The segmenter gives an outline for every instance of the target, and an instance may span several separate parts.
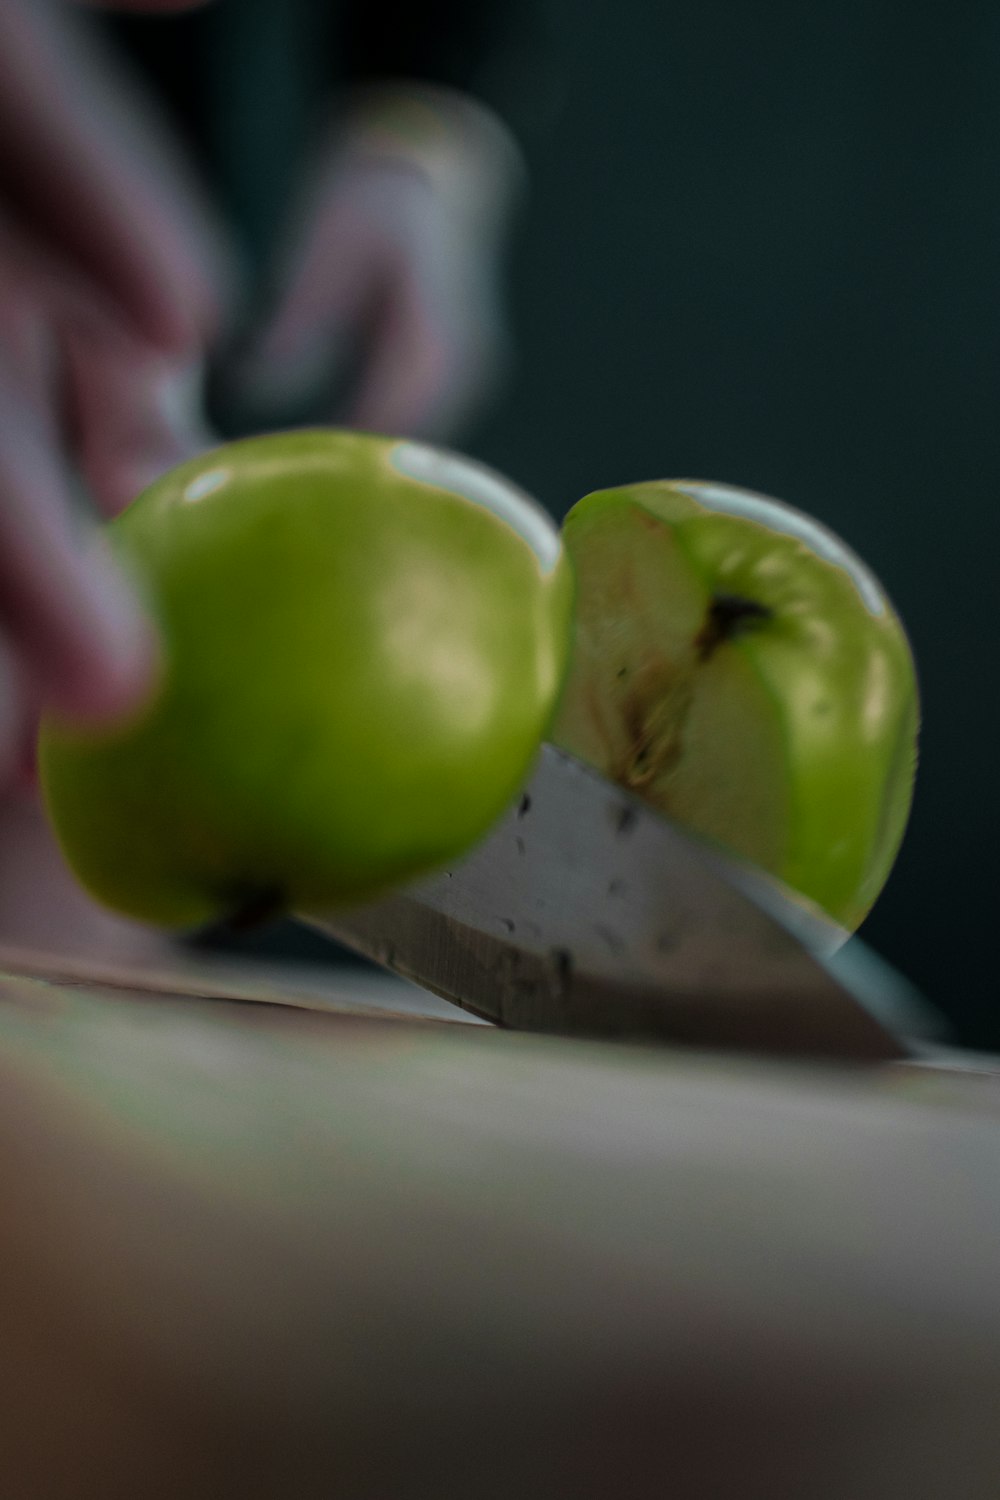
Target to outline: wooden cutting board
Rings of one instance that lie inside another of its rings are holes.
[[[129,960],[104,958],[95,954],[45,952],[37,947],[0,941],[0,974],[36,980],[45,985],[88,990],[132,1000],[186,1000],[192,1002],[225,1002],[234,1006],[259,1008],[257,1019],[273,1025],[298,1023],[300,1011],[334,1018],[395,1019],[455,1025],[488,1025],[418,986],[373,969],[346,966],[242,960],[162,943],[149,956]]]
[[[81,975],[8,950],[0,966],[0,1245],[0,1475],[3,1495],[143,1500],[234,1497],[641,1497],[996,1498],[1000,1468],[1000,1076],[991,1065],[821,1070],[514,1036],[472,1023],[398,982],[221,972]]]

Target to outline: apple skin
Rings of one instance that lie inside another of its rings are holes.
[[[480,838],[516,794],[547,731],[565,669],[571,636],[572,582],[555,524],[511,483],[455,454],[365,433],[301,431],[234,442],[180,466],[153,484],[109,528],[117,551],[145,589],[162,632],[166,658],[161,682],[149,705],[134,719],[101,730],[46,720],[40,736],[40,775],[46,806],[63,851],[82,884],[106,905],[137,919],[180,929],[258,911],[317,908],[361,900],[454,858]]]
[[[916,761],[919,695],[912,653],[900,620],[871,571],[834,534],[797,510],[751,492],[711,482],[679,480],[637,484],[590,494],[569,511],[562,534],[578,578],[574,655],[553,739],[667,815],[768,871],[853,932],[868,911],[888,878],[908,821]]]

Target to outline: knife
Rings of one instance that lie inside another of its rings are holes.
[[[489,836],[458,864],[374,903],[345,910],[299,913],[299,918],[371,960],[498,1026],[535,1032],[714,1047],[803,1057],[879,1061],[917,1055],[925,1041],[939,1037],[942,1025],[911,984],[860,942],[779,882],[682,829],[571,756],[546,743],[525,792]]]

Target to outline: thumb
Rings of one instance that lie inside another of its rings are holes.
[[[157,648],[155,633],[132,587],[113,561],[105,543],[76,523],[71,486],[30,412],[5,385],[0,385],[0,421],[6,437],[0,452],[0,632],[21,665],[35,695],[47,706],[69,715],[98,718],[126,712],[140,701],[155,679]]]

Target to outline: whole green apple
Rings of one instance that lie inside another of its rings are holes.
[[[741,854],[815,902],[851,931],[870,909],[889,873],[908,821],[916,759],[918,697],[913,658],[903,629],[877,579],[830,531],[787,505],[732,487],[707,482],[662,481],[596,492],[579,501],[564,522],[564,541],[576,569],[578,594],[573,660],[553,739],[677,821]]]
[[[302,431],[239,441],[184,464],[148,488],[109,528],[124,562],[138,575],[161,627],[166,659],[162,681],[149,706],[132,721],[101,730],[48,721],[40,740],[40,773],[48,812],[69,863],[92,894],[121,913],[183,928],[228,916],[359,900],[455,857],[479,838],[515,795],[549,725],[570,645],[571,577],[554,523],[511,483],[467,459],[418,444],[341,431]]]

